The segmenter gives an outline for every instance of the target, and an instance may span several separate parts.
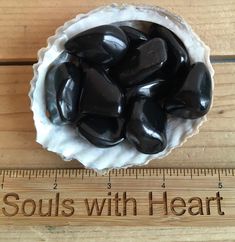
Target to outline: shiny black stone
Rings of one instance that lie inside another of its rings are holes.
[[[107,66],[113,65],[121,59],[125,54],[128,48],[128,40],[124,32],[119,28],[115,26],[109,25],[104,25],[97,27],[93,28],[78,34],[73,37],[65,43],[65,49],[71,53],[77,55],[77,56],[85,59],[86,61]]]
[[[78,116],[78,107],[79,97],[81,89],[81,71],[78,66],[71,62],[62,62],[62,59],[56,60],[56,64],[54,63],[49,69],[47,73],[45,81],[46,93],[46,102],[47,110],[49,114],[49,117],[52,123],[57,124],[64,124],[62,123],[70,124],[75,122]]]
[[[148,40],[148,38],[145,33],[144,33],[141,31],[131,27],[127,26],[120,26],[120,27],[127,36],[129,40],[129,47],[132,48],[138,47],[141,43],[142,44]]]
[[[163,77],[172,77],[178,76],[185,77],[185,71],[186,73],[189,65],[189,56],[185,47],[180,39],[172,32],[168,29],[160,25],[154,24],[150,27],[149,37],[155,38],[157,37],[165,40],[167,44],[168,52],[167,51],[168,58],[164,68],[162,68],[160,73],[162,78]]]
[[[48,72],[53,68],[58,65],[62,63],[69,62],[70,62],[76,65],[77,66],[79,66],[80,62],[79,58],[73,55],[72,55],[66,51],[64,51],[49,65],[48,69]]]
[[[111,80],[103,70],[99,68],[87,67],[84,72],[83,88],[80,101],[80,109],[83,114],[92,114],[101,115],[109,117],[118,117],[122,114],[124,106],[124,95],[120,88]]]
[[[124,130],[123,128],[124,124],[124,120],[120,119],[114,118],[103,117],[95,115],[89,115],[85,116],[79,121],[78,126],[79,132],[91,143],[98,147],[103,148],[112,146],[116,145],[122,141],[124,140]]]
[[[169,83],[166,81],[162,79],[155,79],[148,82],[126,89],[126,96],[127,100],[129,100],[136,97],[140,97],[153,98],[160,99],[166,97],[168,93],[169,87]]]
[[[115,66],[110,72],[113,78],[120,83],[121,86],[126,87],[136,85],[142,82],[152,74],[161,68],[167,59],[167,51],[165,41],[159,38],[155,38],[148,41],[141,45],[136,49],[132,51],[128,52],[128,54],[122,61],[119,66]]]
[[[198,62],[193,65],[183,85],[177,93],[172,97],[167,100],[165,104],[165,108],[167,112],[175,116],[187,119],[193,119],[201,117],[206,114],[209,110],[211,104],[212,94],[212,82],[210,74],[207,68],[204,63]]]
[[[153,99],[149,98],[137,98],[133,103],[129,120],[127,121],[126,130],[126,137],[129,141],[131,143],[135,146],[137,150],[143,153],[150,154],[154,154],[162,151],[166,146],[166,137],[165,130],[166,120],[166,116],[165,112],[161,109],[160,105]]]

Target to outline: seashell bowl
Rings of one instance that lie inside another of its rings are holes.
[[[183,43],[188,52],[191,64],[198,62],[203,62],[207,67],[212,78],[212,94],[214,89],[213,79],[214,71],[210,62],[210,49],[202,42],[198,36],[182,18],[159,7],[143,5],[114,4],[98,8],[86,14],[80,14],[57,29],[55,35],[48,38],[48,47],[38,50],[38,62],[33,65],[34,75],[31,81],[31,88],[29,94],[35,127],[37,132],[36,141],[49,151],[55,152],[59,155],[66,161],[74,159],[80,161],[85,167],[94,169],[100,172],[106,172],[111,169],[116,168],[126,168],[132,166],[146,165],[151,160],[165,157],[174,149],[182,145],[186,140],[199,132],[199,127],[207,120],[206,116],[194,119],[185,119],[169,116],[167,119],[166,129],[167,145],[165,149],[159,153],[155,154],[143,154],[136,150],[132,145],[125,141],[115,146],[107,148],[98,148],[91,144],[77,133],[76,129],[69,125],[65,125],[61,126],[53,124],[49,119],[47,115],[45,96],[45,77],[49,66],[64,50],[64,46],[65,42],[75,35],[88,29],[99,26],[109,24],[113,24],[118,25],[123,22],[127,25],[143,30],[147,26],[142,22],[147,22],[156,23],[165,27],[172,31]]]

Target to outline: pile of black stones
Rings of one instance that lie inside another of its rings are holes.
[[[114,146],[127,139],[139,151],[146,154],[153,154],[163,151],[167,144],[166,133],[167,116],[173,116],[184,119],[194,119],[204,116],[210,108],[212,96],[212,82],[210,74],[205,64],[201,62],[191,64],[188,53],[184,45],[178,37],[168,29],[158,24],[152,24],[146,33],[132,27],[126,26],[105,25],[93,28],[78,34],[67,41],[64,46],[65,50],[48,68],[45,82],[47,111],[51,122],[57,125],[72,125],[77,127],[79,134],[84,137],[95,146],[103,148]]]

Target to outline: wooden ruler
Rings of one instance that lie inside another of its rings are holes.
[[[0,224],[29,225],[88,225],[139,225],[144,226],[148,225],[167,226],[190,226],[194,225],[203,226],[235,225],[235,168],[207,168],[145,168],[128,169],[114,170],[104,175],[98,174],[92,170],[82,169],[70,169],[0,170]]]

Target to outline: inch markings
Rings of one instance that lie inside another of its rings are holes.
[[[24,177],[29,179],[32,178],[54,178],[55,180],[59,177],[80,177],[85,178],[89,177],[106,176],[110,179],[110,177],[127,176],[135,176],[137,179],[141,177],[150,176],[154,176],[161,177],[165,181],[168,177],[175,176],[179,176],[183,177],[188,176],[192,178],[200,176],[212,176],[217,175],[220,182],[221,175],[226,176],[235,176],[235,168],[136,168],[118,169],[114,169],[102,175],[90,169],[78,168],[63,168],[55,169],[0,169],[0,177],[2,177],[2,181],[4,181],[4,177],[11,178],[20,178]]]
[[[76,178],[86,181],[90,178],[92,179],[101,177],[103,178],[107,178],[107,187],[111,188],[111,180],[114,178],[130,177],[128,178],[134,177],[136,180],[141,179],[148,179],[152,178],[161,179],[162,181],[161,187],[165,188],[167,180],[174,178],[175,179],[191,179],[191,180],[204,177],[213,178],[217,178],[218,188],[223,188],[222,178],[227,177],[234,177],[235,171],[234,173],[235,168],[138,168],[118,169],[114,169],[110,171],[105,174],[101,174],[94,171],[90,169],[78,168],[59,169],[55,168],[56,169],[0,169],[1,188],[2,190],[7,179],[18,179],[27,178],[28,180],[37,179],[53,179],[53,189],[57,189],[58,182],[63,183],[63,179]]]
[[[27,224],[58,225],[72,224],[81,225],[99,224],[112,225],[164,225],[171,226],[175,224],[184,226],[189,225],[235,225],[235,183],[234,168],[139,168],[115,169],[102,174],[90,169],[0,169],[0,224],[21,224],[22,222]]]

